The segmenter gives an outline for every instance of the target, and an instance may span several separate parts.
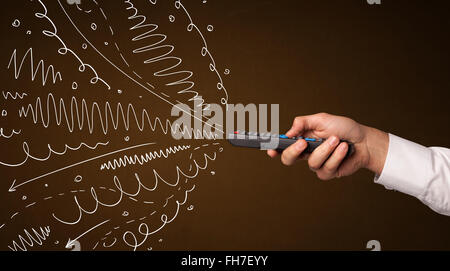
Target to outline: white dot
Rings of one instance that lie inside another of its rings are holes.
[[[207,29],[209,32],[213,31],[214,27],[212,25],[208,25],[207,28]]]
[[[169,20],[170,22],[174,22],[175,21],[175,17],[173,15],[169,15]]]
[[[13,27],[19,27],[20,25],[20,21],[17,19],[15,19],[12,24]]]
[[[95,23],[91,23],[91,29],[95,31],[97,29],[97,25]]]

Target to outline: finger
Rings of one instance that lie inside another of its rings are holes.
[[[308,160],[308,164],[311,170],[316,171],[321,168],[324,163],[337,146],[339,143],[339,139],[335,136],[331,136],[323,143],[312,152]]]
[[[305,131],[308,130],[312,130],[319,126],[320,124],[320,120],[321,120],[323,116],[324,115],[320,113],[318,114],[303,116],[299,116],[294,119],[292,126],[288,132],[287,131],[286,136],[291,137],[293,137],[301,134]]]
[[[332,154],[326,161],[320,169],[316,172],[319,178],[323,180],[328,180],[332,178],[336,177],[336,174],[339,167],[345,157],[347,153],[348,147],[347,143],[343,142],[338,145],[338,146],[334,151]]]
[[[276,157],[278,154],[279,153],[275,150],[269,149],[271,150],[267,150],[267,154],[272,158]]]
[[[282,152],[281,160],[284,165],[292,165],[297,159],[302,152],[306,149],[307,145],[306,141],[302,139],[298,140],[298,141],[287,148]]]

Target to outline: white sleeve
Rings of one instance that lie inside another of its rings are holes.
[[[389,134],[389,145],[388,152],[382,172],[379,176],[375,176],[375,182],[383,185],[388,189],[393,189],[408,194],[417,198],[433,210],[441,214],[450,216],[450,149],[439,147],[426,147],[391,134]]]

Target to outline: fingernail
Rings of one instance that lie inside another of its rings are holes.
[[[305,147],[306,142],[303,140],[299,140],[296,144],[296,148],[298,151],[302,151]]]
[[[329,145],[333,147],[336,146],[339,140],[338,139],[336,136],[332,136],[328,141]]]

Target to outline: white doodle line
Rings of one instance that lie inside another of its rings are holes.
[[[47,16],[47,7],[41,0],[37,0],[43,9],[43,13],[39,12],[34,13],[36,18],[42,19],[46,19],[53,29],[54,30],[43,30],[41,33],[48,37],[57,39],[62,47],[57,50],[58,54],[65,55],[69,52],[80,64],[78,68],[79,72],[84,72],[87,66],[94,74],[94,77],[91,78],[90,83],[95,85],[99,81],[106,85],[108,89],[112,89],[111,88],[108,83],[100,77],[94,68],[88,63],[84,63],[78,55],[74,51],[67,47],[64,41],[59,37],[57,28],[53,21]]]
[[[2,94],[5,100],[9,99],[8,98],[8,96],[13,99],[18,99],[16,98],[22,99],[26,96],[28,96],[28,94],[24,92],[22,93],[15,92],[13,95],[12,92],[8,91],[2,91]]]
[[[0,137],[8,139],[14,136],[15,135],[17,135],[21,133],[21,130],[17,130],[13,129],[11,130],[11,134],[7,135],[8,134],[4,134],[4,128],[0,128]]]
[[[189,175],[183,172],[177,164],[176,168],[177,176],[177,181],[173,183],[168,182],[159,175],[155,169],[153,169],[154,174],[155,178],[155,183],[153,188],[149,188],[144,185],[141,181],[137,173],[135,173],[136,180],[138,185],[137,191],[133,193],[127,192],[123,190],[122,186],[118,177],[114,175],[113,182],[117,189],[119,193],[119,198],[115,202],[111,203],[105,203],[99,200],[95,188],[92,186],[90,190],[92,198],[95,202],[95,206],[91,210],[87,210],[82,207],[79,202],[77,196],[74,196],[74,202],[78,209],[78,216],[75,220],[71,221],[63,220],[59,218],[53,213],[52,216],[58,221],[64,224],[71,225],[78,224],[76,223],[80,222],[84,213],[91,215],[95,213],[100,205],[104,207],[112,208],[116,206],[123,200],[124,196],[128,196],[135,197],[140,193],[142,188],[148,191],[153,191],[157,188],[159,181],[161,181],[166,184],[173,187],[178,185],[181,175],[189,179],[195,178],[199,173],[199,171],[207,168],[208,164],[208,160],[214,161],[216,158],[216,152],[214,152],[212,157],[205,153],[203,155],[205,162],[203,166],[199,165],[196,160],[192,160],[196,167],[196,171],[193,175]]]
[[[174,197],[174,193],[172,195],[166,198],[165,203],[163,206],[164,209],[167,205],[169,200]],[[209,157],[205,154],[205,166],[201,169],[206,169],[207,167],[207,161]],[[99,241],[102,241],[106,239],[109,234],[105,234],[103,238]],[[140,184],[140,180],[139,177],[137,173],[135,173],[136,178]],[[206,147],[210,145],[208,144],[202,144],[198,149],[201,147]],[[142,217],[137,220],[141,221],[147,218],[146,216]],[[157,185],[157,183],[156,183],[154,188],[150,189],[146,189],[152,191],[156,189]],[[192,178],[196,176],[198,173],[198,164],[195,163],[197,167],[197,172]],[[134,219],[127,222],[125,223],[131,223],[136,221],[136,219]],[[158,211],[154,211],[149,215],[152,216]],[[113,228],[116,230],[120,228],[120,226],[117,226]],[[150,202],[144,201],[144,203],[149,203],[153,204],[155,202]],[[187,183],[188,179],[187,177],[184,182]],[[175,185],[178,185],[178,179]],[[213,145],[217,145],[221,143],[217,143]],[[179,187],[178,190],[179,191],[181,187]],[[95,249],[95,245],[93,249]],[[168,184],[167,181],[166,184]],[[191,155],[192,157],[192,152]],[[210,159],[213,160],[215,159]],[[189,171],[191,170],[190,168]],[[156,174],[155,177],[156,179]]]
[[[170,154],[174,154],[181,151],[189,149],[191,145],[175,145],[165,149],[161,149],[158,151],[145,152],[147,153],[139,155],[138,154],[130,155],[125,155],[122,157],[113,159],[101,164],[100,170],[108,169],[116,170],[116,168],[125,167],[128,165],[133,165],[137,164],[143,165],[153,160],[163,158],[167,159]]]
[[[106,57],[88,40],[75,24],[72,19],[68,14],[64,7],[61,3],[60,0],[58,0],[59,5],[70,22],[76,30],[92,48],[110,64],[114,67],[125,76],[138,85],[157,97],[174,107],[175,107],[196,119],[200,121],[206,125],[212,127],[210,128],[215,128],[215,130],[224,133],[223,131],[207,122],[201,119],[187,111],[186,111],[170,101],[162,97],[158,94],[155,92],[151,90],[143,84],[132,77],[125,72],[114,64],[110,59]]]
[[[30,154],[30,149],[27,142],[25,140],[22,144],[22,150],[24,151],[25,157],[23,161],[19,163],[15,163],[13,164],[0,161],[0,165],[11,167],[16,167],[24,165],[28,160],[29,157],[33,160],[42,162],[47,160],[54,154],[60,156],[64,155],[66,154],[68,150],[75,151],[79,150],[83,147],[85,147],[91,150],[93,150],[97,149],[99,145],[104,146],[108,145],[110,141],[104,142],[100,142],[96,143],[93,147],[83,142],[80,143],[77,147],[73,147],[66,144],[64,146],[64,150],[61,152],[56,151],[52,148],[50,144],[47,144],[48,153],[46,157],[37,157],[33,155]]]
[[[149,127],[153,132],[157,130],[158,124],[164,134],[168,134],[169,130],[173,134],[180,132],[190,138],[199,138],[216,139],[217,135],[213,132],[204,130],[195,132],[195,128],[184,126],[181,128],[182,124],[177,122],[173,126],[170,120],[166,119],[165,126],[158,116],[154,117],[152,122],[146,109],[142,109],[141,114],[139,119],[133,104],[129,103],[124,111],[124,107],[119,101],[114,111],[108,101],[105,103],[103,113],[99,105],[95,100],[89,107],[84,97],[80,104],[74,95],[70,100],[70,109],[66,106],[66,102],[61,98],[57,101],[52,93],[48,93],[45,107],[41,101],[41,97],[37,97],[35,105],[30,103],[26,107],[22,106],[19,111],[19,117],[26,118],[31,114],[34,123],[42,123],[43,127],[48,128],[50,124],[52,114],[54,114],[56,125],[60,126],[64,123],[71,134],[77,126],[79,130],[83,130],[86,125],[92,135],[94,131],[95,125],[95,116],[98,116],[102,132],[106,135],[110,129],[109,122],[111,122],[114,130],[118,129],[120,123],[122,123],[124,128],[128,131],[132,122],[136,124],[137,128],[142,132],[145,127],[145,123],[148,123]]]
[[[42,232],[40,233],[33,228],[32,227],[32,232],[33,232],[35,236],[32,235],[28,230],[24,229],[24,232],[26,236],[25,238],[21,235],[19,234],[18,236],[20,244],[14,240],[12,243],[12,246],[8,246],[9,249],[13,251],[17,251],[19,249],[22,251],[27,251],[27,245],[32,248],[35,244],[40,245],[44,244],[43,243],[49,235],[50,233],[50,227],[48,226],[43,227],[45,228],[40,227],[39,230]]]
[[[46,201],[47,200],[56,198],[56,196],[60,196],[61,197],[65,195],[69,195],[70,194],[63,193],[59,193],[53,196],[47,196],[40,199]],[[82,193],[86,192],[85,190],[81,189],[77,190],[72,190],[69,192],[73,194],[76,193]],[[24,209],[28,208],[34,206],[36,206],[37,202],[38,201],[35,201],[25,206]],[[14,212],[11,216],[10,220],[11,220],[17,216],[19,214],[24,212]],[[108,189],[105,187],[99,187],[99,189],[108,190],[106,191],[116,192],[116,190],[110,188]],[[7,224],[5,223],[0,226],[0,229],[4,227]],[[26,210],[22,210],[24,211]]]
[[[200,36],[203,42],[203,46],[201,50],[202,57],[208,55],[211,61],[209,67],[212,72],[215,72],[219,80],[219,81],[216,86],[218,90],[223,90],[225,97],[221,98],[221,102],[223,105],[227,105],[228,99],[228,92],[225,87],[223,81],[223,80],[219,72],[216,67],[216,63],[214,58],[209,49],[205,38],[202,32],[193,21],[193,20],[188,11],[181,2],[181,0],[176,0],[175,3],[175,8],[179,9],[181,8],[185,13],[189,20],[189,25],[188,23],[187,30],[190,32],[195,28],[197,32]]]
[[[102,14],[104,18],[104,19],[108,26],[110,30],[112,38],[113,38],[114,34],[113,28],[112,27],[110,23],[109,25],[109,21],[103,9],[104,8],[101,8],[97,2],[98,1],[93,1]],[[116,49],[121,57],[124,63],[125,63],[129,68],[130,66],[123,55],[120,49],[118,44],[114,40],[114,44],[116,48]],[[136,73],[141,79],[143,77],[141,76]]]
[[[160,227],[155,230],[150,232],[147,224],[143,222],[139,226],[138,230],[140,234],[144,236],[144,238],[139,244],[137,241],[136,237],[133,232],[129,231],[125,232],[123,235],[123,240],[125,244],[133,248],[134,251],[139,247],[145,243],[148,237],[149,236],[154,234],[160,231],[161,230],[168,224],[175,220],[175,219],[178,215],[180,207],[180,206],[184,205],[187,201],[187,194],[191,192],[195,189],[195,185],[193,185],[193,186],[190,190],[186,190],[185,193],[185,197],[183,202],[181,203],[177,200],[176,199],[177,208],[175,213],[173,217],[169,220],[167,214],[163,213],[160,217],[160,218],[163,223]],[[134,241],[134,244],[129,243],[126,239],[127,239],[127,235],[131,235]],[[143,229],[141,228],[145,228],[145,232],[141,230]]]
[[[178,213],[180,205],[184,205],[187,199],[187,195],[188,193],[193,191],[195,187],[195,185],[193,185],[193,186],[190,190],[186,190],[185,193],[185,199],[182,204],[181,204],[177,205],[177,209],[175,216],[176,217]],[[137,219],[133,219],[119,225],[130,224],[136,222],[137,220],[142,221],[148,218],[147,217],[147,216],[144,216],[140,218],[136,220]],[[113,232],[111,231],[110,231],[104,235],[100,240],[101,241],[106,240],[107,236],[111,234]],[[163,207],[164,209],[168,202],[168,200],[169,200],[174,197],[174,194],[173,194],[167,198]],[[157,211],[156,210],[149,214],[151,215],[148,216],[153,216]],[[116,226],[112,229],[116,230],[120,228],[120,226]],[[179,203],[178,200],[176,202],[177,204]],[[172,221],[174,218],[170,220]],[[95,249],[95,248],[96,247],[92,248]]]
[[[56,84],[57,79],[62,82],[62,77],[59,71],[55,72],[55,69],[53,65],[48,65],[46,72],[45,69],[45,65],[44,60],[41,59],[38,63],[36,68],[34,64],[33,49],[31,46],[26,52],[22,58],[20,65],[17,68],[17,49],[14,49],[9,62],[7,68],[8,70],[13,62],[14,66],[14,76],[16,80],[17,80],[21,73],[22,69],[25,60],[29,55],[30,61],[31,81],[35,82],[34,81],[39,70],[41,70],[42,80],[42,85],[45,86],[49,73],[52,77],[53,84]]]
[[[80,8],[78,3],[75,4],[77,9],[86,13],[89,13],[93,10],[87,10],[87,11],[81,8]]]
[[[130,10],[135,13],[128,17],[128,20],[138,19],[138,23],[128,29],[131,30],[136,30],[142,28],[150,27],[147,31],[132,38],[132,41],[137,41],[145,39],[150,39],[151,44],[149,44],[133,50],[133,54],[137,54],[158,49],[164,49],[166,52],[148,59],[144,60],[143,64],[150,64],[167,60],[175,60],[175,64],[153,73],[154,76],[159,77],[164,77],[176,75],[178,77],[184,77],[176,81],[164,84],[167,86],[187,85],[187,87],[177,92],[178,94],[189,93],[195,95],[187,101],[199,101],[197,107],[201,108],[205,101],[199,96],[197,91],[190,90],[196,85],[193,81],[187,81],[193,76],[193,72],[185,70],[179,71],[173,71],[182,64],[182,59],[171,55],[175,48],[175,46],[170,44],[161,44],[167,39],[167,35],[158,33],[154,34],[153,32],[157,30],[159,26],[153,23],[145,24],[148,18],[144,15],[140,14],[138,10],[130,0],[124,1],[129,5],[125,10]],[[207,103],[202,110],[206,110],[210,107]],[[175,100],[179,103],[182,102]],[[195,110],[192,110],[195,114]]]
[[[65,247],[66,248],[71,248],[74,244],[74,242],[82,237],[86,234],[98,227],[110,221],[110,219],[108,219],[92,227],[78,236],[72,240],[71,241],[70,237]]]
[[[11,186],[8,191],[11,192],[16,191],[17,188],[24,185],[32,182],[39,179],[50,175],[82,164],[116,153],[132,149],[150,145],[156,144],[155,142],[151,142],[149,143],[145,143],[132,146],[117,150],[107,153],[85,160],[66,166],[39,176],[33,178],[16,185],[16,180],[14,180]]]

